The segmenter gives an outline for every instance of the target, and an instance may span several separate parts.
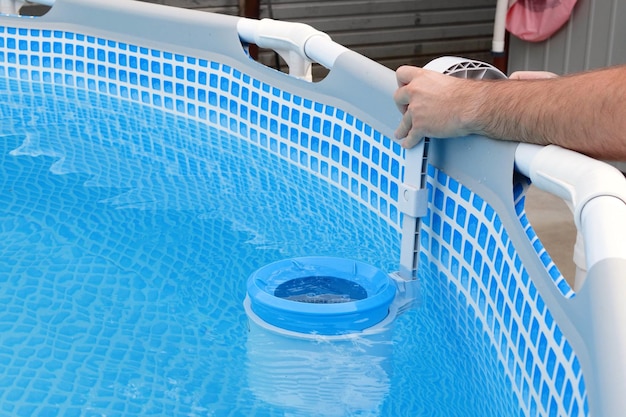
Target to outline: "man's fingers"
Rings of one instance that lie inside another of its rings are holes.
[[[403,114],[406,112],[407,106],[410,100],[410,97],[407,91],[406,87],[399,87],[395,92],[393,98],[396,105],[399,111]]]
[[[423,136],[419,130],[413,125],[411,115],[409,112],[406,112],[403,117],[401,121],[399,126],[395,132],[395,136],[397,140],[402,140],[401,146],[405,148],[410,148],[414,146],[420,142],[423,138]]]
[[[422,133],[417,127],[413,125],[412,115],[408,108],[411,98],[411,90],[408,84],[424,74],[424,71],[429,71],[418,67],[408,66],[401,66],[396,71],[396,76],[399,87],[394,94],[394,100],[399,110],[403,115],[401,122],[395,132],[395,138],[402,141],[401,146],[405,148],[411,148],[420,142],[423,137]]]
[[[396,77],[399,88],[409,83],[414,78],[419,75],[423,71],[428,71],[421,68],[412,66],[400,66],[396,71]]]
[[[406,137],[411,129],[412,129],[412,123],[411,116],[409,112],[405,112],[399,125],[395,132],[395,135],[396,139],[402,139]]]
[[[401,66],[395,71],[398,87],[402,87],[409,83],[406,80],[407,76],[403,74],[407,71],[407,66]]]
[[[408,149],[413,147],[423,140],[423,138],[421,135],[417,135],[409,134],[405,140],[401,143],[401,146],[406,149]]]

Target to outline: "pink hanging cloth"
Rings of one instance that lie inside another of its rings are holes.
[[[506,18],[506,28],[509,32],[523,40],[534,42],[538,42],[547,39],[564,25],[568,21],[577,0],[517,0],[509,7]]]

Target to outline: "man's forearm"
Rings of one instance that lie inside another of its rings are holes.
[[[556,144],[594,156],[606,159],[626,159],[626,67],[611,68],[552,79],[525,81],[482,81],[466,87],[476,89],[472,95],[476,101],[473,110],[466,122],[469,130],[496,138],[543,144]]]

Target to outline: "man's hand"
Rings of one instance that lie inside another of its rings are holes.
[[[415,146],[426,136],[440,138],[461,136],[469,133],[465,123],[467,110],[472,108],[471,104],[467,102],[459,103],[465,98],[470,99],[471,95],[464,94],[462,90],[466,88],[467,81],[417,67],[403,66],[397,69],[396,74],[399,88],[394,95],[395,102],[403,116],[402,120],[395,133],[396,139],[404,139],[401,146],[408,148]]]
[[[545,145],[554,144],[602,159],[626,160],[626,108],[624,101],[626,94],[626,64],[559,77],[546,71],[513,73],[509,79],[518,81],[461,79],[416,67],[402,66],[396,72],[399,87],[394,95],[394,99],[403,117],[395,133],[396,139],[403,139],[402,146],[408,149],[421,141],[423,137],[448,138],[479,134],[496,139]]]

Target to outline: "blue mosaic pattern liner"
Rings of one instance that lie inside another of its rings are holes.
[[[220,416],[283,415],[277,412],[264,412],[246,383],[246,325],[242,305],[246,277],[261,265],[280,259],[314,253],[360,257],[391,271],[399,254],[399,236],[388,223],[336,186],[312,176],[292,164],[233,135],[203,123],[134,103],[76,89],[0,79],[0,216],[0,416],[173,416],[211,415]],[[336,223],[338,216],[348,217],[350,222]],[[352,244],[360,238],[364,245]]]
[[[423,227],[420,239],[422,263],[431,263],[448,278],[450,291],[457,296],[456,302],[467,306],[469,314],[475,316],[497,354],[512,387],[517,394],[527,416],[576,416],[588,414],[586,388],[579,361],[559,328],[524,267],[497,213],[482,198],[442,172],[429,166],[428,172],[429,212],[423,221]],[[523,187],[519,184],[515,190],[518,212],[521,221],[526,224],[528,236],[534,236],[523,210]],[[546,263],[552,275],[556,274],[543,247],[535,244],[539,255]],[[561,274],[555,284],[563,290]],[[561,291],[566,295],[571,295],[570,291]]]
[[[65,31],[58,31],[0,27],[0,76],[24,80],[70,86],[108,94],[202,120],[228,130],[296,164],[300,167],[339,185],[399,228],[400,216],[397,205],[399,183],[403,175],[403,151],[399,145],[367,124],[341,109],[305,98],[277,88],[221,63]]]
[[[201,59],[70,32],[0,27],[0,77],[63,85],[104,93],[207,122],[228,130],[296,165],[341,187],[379,214],[398,230],[402,219],[397,208],[398,186],[404,174],[402,148],[371,126],[341,109],[302,97],[263,82],[220,62]],[[516,392],[527,415],[583,415],[588,413],[584,380],[576,357],[529,278],[496,213],[481,199],[461,184],[431,168],[429,188],[432,205],[421,235],[422,255],[447,274],[450,290],[477,320],[496,351],[512,389]],[[573,295],[533,232],[523,212],[522,194],[518,190],[518,215],[540,258],[565,296]]]

